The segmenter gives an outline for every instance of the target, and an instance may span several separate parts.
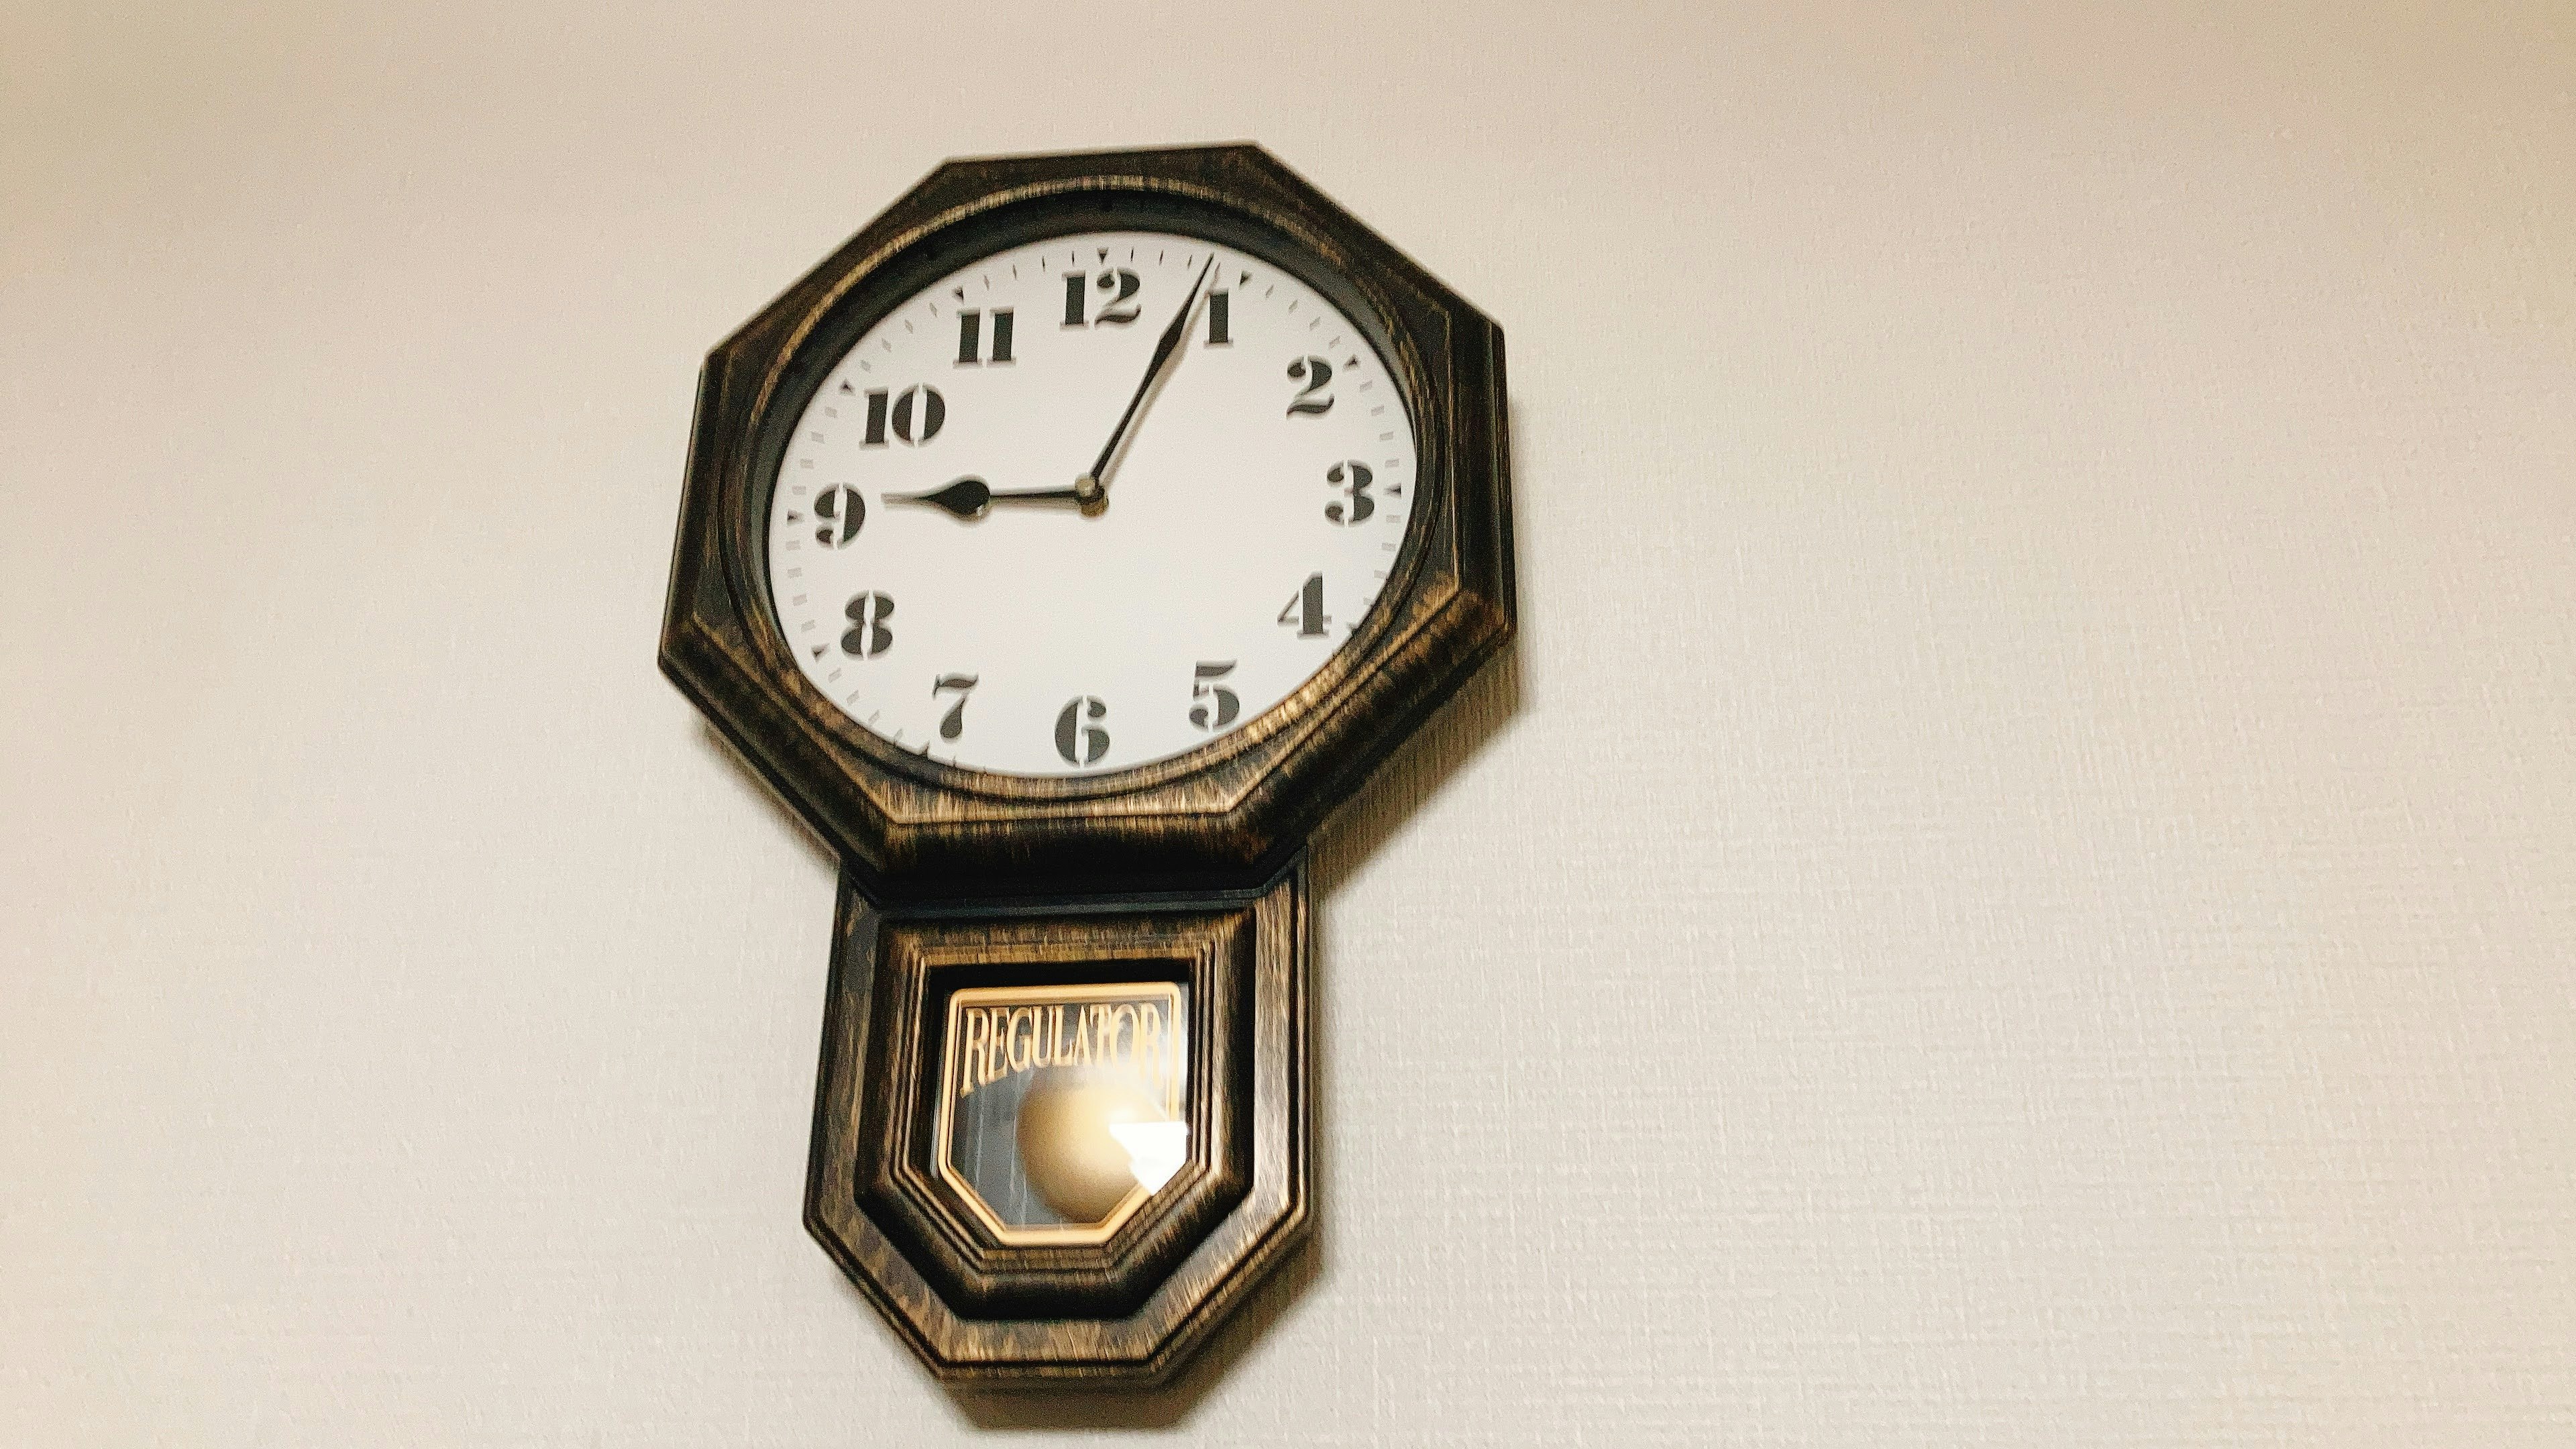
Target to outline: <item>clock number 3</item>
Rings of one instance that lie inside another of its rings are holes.
[[[863,592],[852,597],[845,607],[845,615],[851,626],[841,637],[841,649],[845,654],[862,659],[874,658],[885,652],[892,644],[892,634],[885,621],[894,613],[894,601],[881,592]]]
[[[1095,765],[1106,753],[1110,744],[1109,732],[1098,722],[1106,717],[1106,704],[1096,697],[1078,696],[1067,703],[1058,716],[1055,726],[1055,741],[1058,753],[1067,763],[1079,766]]]
[[[1327,470],[1325,481],[1343,491],[1342,496],[1325,505],[1324,514],[1329,521],[1346,527],[1358,524],[1371,516],[1376,508],[1376,500],[1368,493],[1374,477],[1370,469],[1356,459],[1343,463],[1337,463]]]
[[[955,698],[937,726],[937,734],[944,741],[956,741],[963,731],[963,713],[969,695],[978,682],[978,675],[950,674],[938,677],[933,690],[934,699],[954,691]]]
[[[1235,720],[1239,713],[1239,698],[1233,690],[1212,682],[1228,677],[1235,668],[1235,661],[1197,663],[1193,685],[1193,703],[1188,716],[1191,724],[1201,730],[1212,731],[1223,728]]]

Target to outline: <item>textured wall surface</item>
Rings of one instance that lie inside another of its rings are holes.
[[[1447,6],[71,5],[8,0],[0,53],[0,1444],[765,1446],[1178,1438],[1243,1443],[2562,1447],[2576,1441],[2576,22],[2567,5]],[[706,348],[945,155],[1236,138],[1259,139],[1505,323],[1511,348],[1525,636],[1321,842],[1323,1238],[1204,1370],[1161,1397],[1108,1404],[957,1398],[931,1383],[798,1227],[832,869],[651,667],[696,363]]]

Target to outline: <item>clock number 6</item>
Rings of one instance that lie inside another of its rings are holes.
[[[1373,480],[1373,472],[1358,460],[1334,464],[1326,473],[1326,481],[1344,492],[1343,496],[1325,505],[1324,514],[1329,521],[1346,527],[1358,524],[1375,513],[1376,501],[1368,492]]]
[[[863,592],[852,597],[845,607],[845,615],[852,626],[841,637],[840,645],[844,654],[863,659],[874,658],[885,652],[892,642],[891,630],[885,623],[894,611],[894,601],[881,592]]]
[[[1059,754],[1067,763],[1079,766],[1095,765],[1106,753],[1110,744],[1110,735],[1099,723],[1106,715],[1106,704],[1096,697],[1078,696],[1067,703],[1059,715],[1055,727],[1055,742]]]
[[[1206,731],[1221,729],[1235,720],[1239,713],[1239,698],[1233,690],[1210,682],[1228,677],[1235,668],[1235,661],[1200,662],[1194,667],[1193,704],[1188,716],[1191,725]]]

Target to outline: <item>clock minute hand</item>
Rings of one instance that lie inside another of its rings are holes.
[[[1105,506],[1107,477],[1113,461],[1152,389],[1179,348],[1186,333],[1186,325],[1214,261],[1212,253],[1178,312],[1158,340],[1145,374],[1113,431],[1090,470],[1076,479],[1076,489],[1082,496],[1085,513],[1094,513]]]
[[[961,520],[976,521],[984,517],[993,504],[1013,504],[1082,503],[1080,491],[1074,488],[1042,490],[992,490],[981,477],[963,476],[938,490],[921,493],[885,495],[882,502],[918,504],[936,507]]]

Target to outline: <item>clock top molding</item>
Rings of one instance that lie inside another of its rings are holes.
[[[659,662],[666,673],[882,901],[1246,887],[1275,875],[1323,816],[1508,639],[1515,615],[1500,328],[1257,146],[1226,146],[952,161],[942,165],[712,352],[702,372]],[[906,299],[977,259],[1050,237],[1105,231],[1176,233],[1267,262],[1312,287],[1364,331],[1408,408],[1416,445],[1410,518],[1381,592],[1327,662],[1275,703],[1197,748],[1098,774],[1014,775],[944,763],[866,728],[820,692],[799,667],[768,590],[768,501],[802,413],[856,341]]]

